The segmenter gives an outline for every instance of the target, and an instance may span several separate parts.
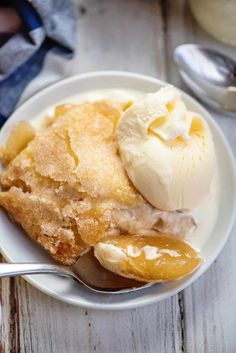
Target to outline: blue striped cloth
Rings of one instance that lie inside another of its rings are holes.
[[[11,35],[2,31],[0,33],[0,127],[2,126],[14,109],[24,90],[31,80],[39,74],[42,68],[46,54],[51,51],[69,60],[73,55],[75,43],[76,27],[76,15],[75,6],[73,0],[9,0],[0,2],[0,11],[2,6],[11,6],[16,10],[21,22],[18,31]]]

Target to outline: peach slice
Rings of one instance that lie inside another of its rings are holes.
[[[123,235],[115,238],[111,237],[102,239],[94,248],[94,252],[96,257],[103,266],[107,269],[122,276],[146,282],[159,282],[178,279],[191,273],[203,262],[198,252],[185,242],[170,235],[147,236],[129,235]]]
[[[9,136],[4,149],[3,158],[4,163],[7,164],[19,154],[35,136],[35,132],[34,129],[29,122],[25,121],[19,121],[13,128]]]

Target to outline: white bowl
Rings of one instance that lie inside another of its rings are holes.
[[[23,277],[30,283],[47,294],[68,303],[88,308],[103,309],[129,309],[160,301],[175,294],[189,285],[208,269],[222,249],[230,233],[233,224],[236,205],[236,176],[233,155],[225,138],[217,125],[206,110],[196,101],[187,94],[182,92],[184,100],[188,107],[205,117],[211,128],[216,148],[217,155],[220,162],[220,181],[221,185],[219,214],[211,236],[203,246],[202,254],[206,261],[198,270],[191,275],[183,279],[156,285],[142,291],[114,296],[90,293],[79,284],[72,280],[51,275],[33,275]],[[154,92],[166,83],[151,77],[132,73],[112,71],[108,72],[98,72],[85,74],[69,78],[53,85],[38,93],[17,109],[1,130],[0,135],[1,145],[5,141],[14,123],[20,120],[31,120],[46,108],[68,97],[90,90],[116,88],[122,88],[147,92]],[[52,262],[51,258],[25,235],[23,231],[11,222],[4,212],[0,209],[1,224],[0,222],[1,251],[4,257],[10,262]]]

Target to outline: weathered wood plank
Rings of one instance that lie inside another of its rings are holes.
[[[18,285],[20,302],[20,326],[22,327],[20,341],[23,352],[42,352],[42,351],[55,353],[68,351],[66,352],[120,352],[124,353],[129,352],[146,353],[159,351],[162,352],[181,352],[181,347],[182,343],[177,333],[179,329],[180,315],[178,301],[174,299],[170,299],[156,305],[130,311],[114,312],[87,310],[66,305],[44,295],[21,280]]]
[[[115,1],[104,0],[100,1],[88,0],[89,1],[79,0],[80,15],[78,27],[78,54],[75,60],[73,71],[74,73],[91,71],[96,70],[124,70],[143,73],[165,78],[164,38],[162,30],[163,26],[161,7],[158,1],[154,1],[150,0],[146,1],[136,0],[127,1],[123,0]]]
[[[17,287],[15,279],[11,278],[12,279],[2,279],[1,282],[1,338],[0,340],[1,344],[1,348],[3,352],[15,353],[20,351],[20,335],[19,308],[18,295],[17,291]]]
[[[217,260],[202,278],[195,283],[183,292],[184,304],[185,330],[186,330],[185,345],[185,350],[192,353],[203,352],[211,353],[222,352],[226,352],[231,353],[236,352],[236,338],[235,334],[236,320],[236,307],[235,303],[236,287],[236,272],[233,270],[236,266],[236,259],[234,251],[236,247],[235,228],[234,229],[228,243],[222,253]],[[185,43],[196,43],[208,45],[218,49],[234,57],[236,56],[236,49],[222,44],[208,35],[202,30],[198,26],[192,17],[185,1],[172,1],[167,16],[167,26],[168,78],[170,82],[187,90],[180,79],[173,61],[173,50],[177,45]],[[236,150],[236,120],[216,113],[212,111],[212,114],[224,132],[235,153]]]

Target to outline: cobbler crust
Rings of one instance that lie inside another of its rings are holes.
[[[56,114],[48,126],[38,132],[28,146],[13,159],[2,173],[1,182],[3,190],[0,194],[0,204],[7,212],[14,221],[21,225],[29,236],[49,251],[53,258],[64,264],[73,264],[81,254],[88,250],[106,235],[131,233],[135,234],[139,230],[144,233],[150,231],[154,232],[163,231],[168,228],[168,232],[172,231],[178,235],[184,235],[192,227],[194,222],[190,216],[158,211],[148,204],[135,189],[128,178],[120,160],[114,135],[114,130],[122,109],[108,101],[100,101],[93,103],[88,103],[77,105],[68,105],[56,110]]]

